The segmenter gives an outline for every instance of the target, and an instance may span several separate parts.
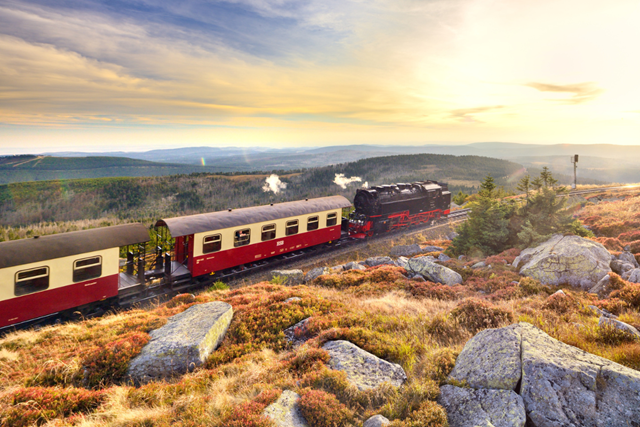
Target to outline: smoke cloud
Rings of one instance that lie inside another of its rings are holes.
[[[287,184],[280,181],[279,177],[275,174],[271,174],[270,176],[265,179],[265,183],[262,188],[263,191],[266,192],[272,191],[274,194],[278,194],[282,190],[286,189]]]
[[[354,177],[346,178],[344,174],[340,173],[339,174],[335,174],[335,177],[333,182],[338,185],[343,189],[347,189],[346,188],[347,185],[353,182],[360,182],[363,180],[359,177]]]

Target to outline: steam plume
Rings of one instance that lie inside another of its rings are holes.
[[[369,188],[369,186],[368,181],[366,182],[362,185],[362,188],[366,188],[365,189]]]
[[[262,188],[263,191],[266,192],[272,191],[275,195],[276,194],[283,190],[287,187],[287,184],[280,181],[279,177],[275,174],[271,174],[270,176],[265,179],[265,183]]]
[[[341,188],[346,189],[346,187],[349,183],[356,182],[360,182],[363,180],[359,177],[354,177],[346,178],[344,174],[340,173],[339,174],[335,174],[335,177],[333,182],[341,187]]]

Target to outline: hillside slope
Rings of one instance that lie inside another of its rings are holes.
[[[120,221],[139,220],[152,222],[161,217],[170,217],[193,213],[206,212],[315,197],[340,194],[352,200],[356,189],[366,182],[373,185],[431,179],[451,182],[450,189],[472,191],[487,174],[492,173],[499,185],[508,185],[516,181],[523,168],[518,164],[502,160],[471,156],[457,156],[424,154],[366,159],[355,162],[313,169],[280,177],[287,187],[277,194],[263,191],[266,175],[225,175],[199,174],[141,178],[112,178],[26,182],[0,186],[0,226],[23,226],[46,221],[85,220],[116,216]],[[336,174],[343,174],[350,178],[361,178],[344,189],[334,183]]]

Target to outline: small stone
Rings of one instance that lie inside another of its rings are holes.
[[[404,256],[405,257],[410,257],[414,255],[422,253],[421,247],[417,244],[413,244],[411,245],[404,245],[394,246],[390,251],[390,255],[394,257]]]
[[[633,283],[640,283],[640,269],[636,268],[625,273],[622,276],[623,279]]]
[[[427,246],[423,248],[422,249],[422,253],[438,252],[442,252],[444,250],[442,247],[434,246]]]
[[[306,274],[304,279],[305,283],[310,283],[322,275],[329,274],[333,273],[332,272],[328,267],[319,267],[311,269],[307,274]]]
[[[475,269],[482,268],[486,267],[486,263],[483,261],[481,261],[476,263],[470,268]]]
[[[604,315],[600,317],[598,324],[599,327],[612,327],[630,334],[640,340],[640,332],[634,327],[625,323],[615,319],[609,318]]]
[[[356,262],[350,262],[344,265],[344,269],[345,271],[350,270],[366,270],[366,267],[361,264],[362,263]]]
[[[364,263],[370,267],[381,265],[389,264],[390,265],[395,265],[393,259],[387,256],[377,256],[379,257],[374,257],[368,258]]]
[[[296,347],[302,344],[307,341],[306,334],[306,325],[310,318],[306,318],[298,322],[291,327],[287,328],[283,331],[286,339],[290,342]],[[299,338],[296,335],[296,331],[298,331]]]
[[[633,265],[634,268],[640,268],[640,266],[634,255],[632,253],[628,251],[623,251],[617,258],[618,260],[629,263],[629,264]]]
[[[608,318],[612,318],[615,319],[619,316],[617,316],[608,311],[604,309],[601,309],[593,305],[589,305],[588,308],[592,310],[596,315],[600,316],[604,316]]]
[[[444,253],[440,253],[438,257],[438,261],[445,262],[450,260],[451,258],[445,254]]]
[[[420,274],[416,274],[411,277],[411,280],[419,282],[426,282],[426,279],[422,276]]]
[[[286,303],[288,303],[297,301],[301,301],[302,299],[299,297],[292,297],[287,299],[283,302]]]
[[[636,268],[634,265],[626,261],[618,259],[616,259],[610,262],[610,268],[615,272],[620,275],[622,275],[628,271],[633,269]]]
[[[444,266],[438,264],[428,259],[428,257],[421,257],[419,258],[413,258],[409,260],[406,267],[407,271],[419,274],[428,280],[437,283],[445,284],[451,286],[462,283],[462,278],[460,274]]]
[[[330,358],[328,364],[331,369],[342,371],[346,373],[347,379],[359,389],[364,390],[372,389],[376,388],[385,382],[397,387],[401,386],[407,379],[406,373],[400,365],[386,361],[360,348],[348,341],[340,340],[326,342],[322,348],[328,351]]]
[[[372,417],[371,417],[364,422],[363,427],[384,427],[391,423],[388,419],[381,415],[376,415]]]
[[[296,269],[291,270],[274,270],[270,272],[271,278],[270,280],[276,279],[277,280],[282,280],[282,284],[286,286],[293,286],[301,284],[303,281],[305,276],[302,270]]]
[[[408,258],[401,256],[395,261],[395,265],[399,267],[406,268],[408,262]]]
[[[298,394],[290,390],[284,390],[278,400],[265,408],[262,414],[269,418],[270,418],[277,427],[308,427],[308,424],[301,413],[298,402],[300,398]]]
[[[338,273],[344,271],[345,269],[343,265],[340,265],[336,266],[330,267],[330,270],[334,273]]]
[[[608,274],[598,281],[598,283],[594,287],[589,290],[589,293],[595,294],[602,298],[606,298],[610,292],[609,287],[610,279],[610,275]]]
[[[465,259],[465,255],[460,255],[459,257],[458,255],[458,260],[462,260]]]

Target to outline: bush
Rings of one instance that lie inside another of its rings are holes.
[[[499,308],[486,301],[475,298],[468,298],[460,303],[451,313],[452,317],[456,319],[460,324],[471,332],[475,333],[483,329],[500,327],[504,324],[513,322],[514,318],[514,314],[510,311]]]
[[[87,387],[96,388],[116,383],[124,378],[130,361],[141,352],[142,348],[147,344],[150,338],[148,334],[140,333],[135,333],[113,342],[109,343],[103,347],[97,348],[89,352],[82,363],[85,368],[85,375],[84,380]]]
[[[630,306],[636,309],[640,309],[640,284],[632,283],[627,282],[622,289],[617,290],[611,293],[609,298],[618,298],[626,303]]]
[[[578,305],[575,299],[568,295],[561,293],[554,293],[553,295],[549,296],[542,306],[542,308],[553,311],[559,314],[563,314],[573,310],[577,309]]]
[[[18,427],[43,424],[49,420],[59,417],[66,417],[74,413],[82,412],[86,413],[95,410],[103,401],[105,395],[103,391],[95,391],[73,388],[55,388],[35,387],[19,389],[12,394],[11,401],[11,406],[0,413],[0,425]]]
[[[262,414],[262,410],[267,406],[255,401],[248,401],[233,408],[229,414],[223,419],[221,426],[228,427],[273,427],[273,424],[270,419]]]
[[[524,277],[520,279],[518,285],[519,291],[522,296],[529,296],[549,291],[548,287],[541,284],[538,280],[528,277]]]
[[[425,379],[421,381],[414,381],[408,384],[404,384],[402,388],[398,390],[397,394],[381,409],[381,413],[386,417],[390,419],[403,419],[411,416],[411,414],[418,410],[425,401],[435,400],[439,395],[439,389],[438,384],[434,381],[429,379]]]
[[[425,401],[420,405],[419,409],[410,414],[408,419],[403,421],[397,420],[390,423],[388,427],[449,427],[446,411],[444,408],[435,402],[431,401]]]
[[[353,420],[353,412],[344,405],[333,395],[320,390],[312,390],[308,389],[302,393],[299,403],[300,409],[305,419],[311,427],[347,427]]]
[[[598,307],[606,310],[616,315],[621,314],[623,310],[627,309],[630,305],[626,302],[618,298],[609,298],[607,299],[598,301],[593,304]]]
[[[167,308],[174,308],[181,305],[193,304],[197,300],[193,294],[185,293],[183,294],[179,294],[175,296],[165,304]]]

